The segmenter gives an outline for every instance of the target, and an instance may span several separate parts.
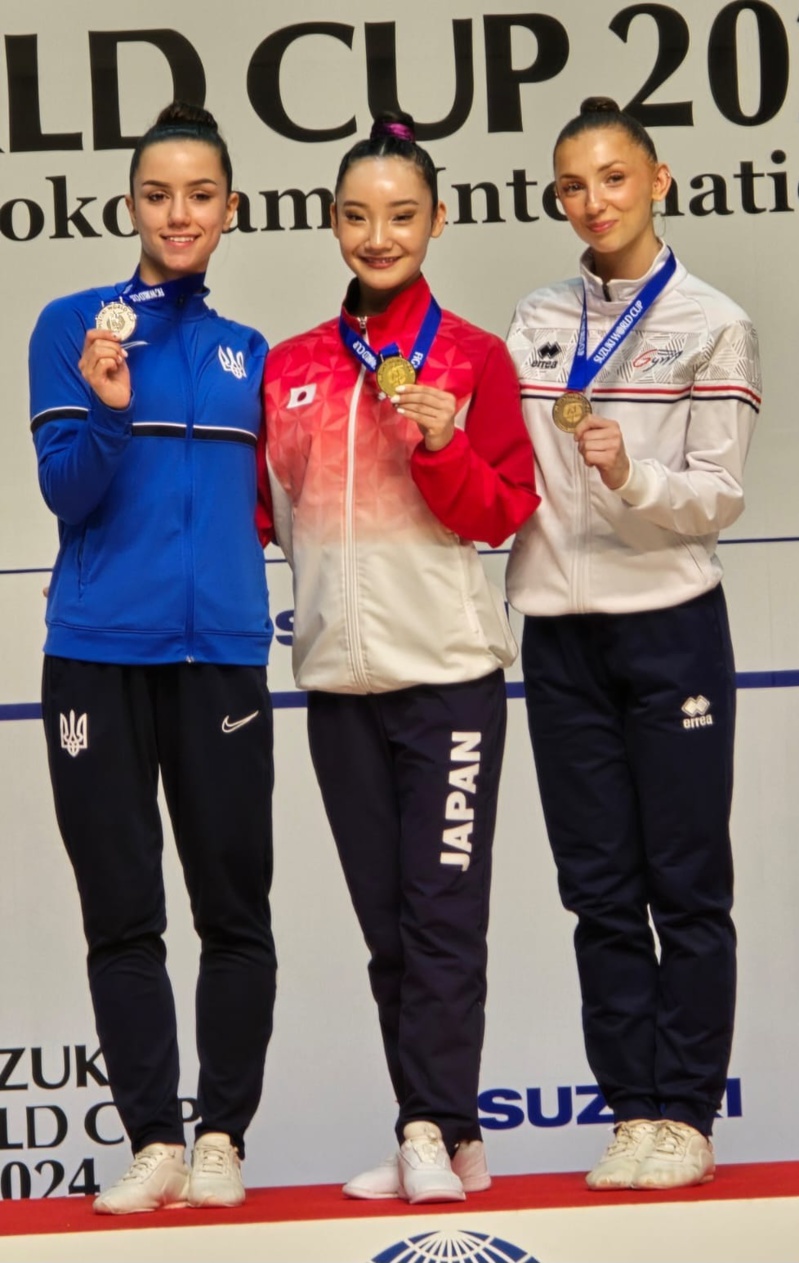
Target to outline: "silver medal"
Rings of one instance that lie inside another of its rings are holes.
[[[95,323],[97,328],[116,335],[120,341],[125,341],[130,337],[136,328],[137,319],[135,311],[122,301],[115,301],[104,305],[97,315]]]

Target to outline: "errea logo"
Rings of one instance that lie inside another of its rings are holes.
[[[558,366],[558,360],[563,350],[557,342],[547,342],[535,348],[525,366],[529,368],[552,370]]]
[[[684,715],[683,727],[687,729],[710,726],[715,722],[710,712],[711,704],[703,695],[688,698],[681,708]]]

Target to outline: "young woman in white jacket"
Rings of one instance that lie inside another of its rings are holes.
[[[716,544],[719,533],[743,511],[742,469],[761,398],[756,334],[746,314],[730,299],[689,274],[654,232],[653,205],[667,195],[671,178],[643,127],[606,98],[590,98],[558,137],[554,154],[556,192],[562,209],[585,249],[578,278],[537,290],[519,303],[509,336],[535,453],[542,506],[516,537],[508,569],[509,599],[525,616],[522,656],[529,724],[545,817],[564,905],[578,917],[575,938],[587,1056],[614,1117],[614,1138],[586,1180],[592,1189],[677,1187],[712,1180],[715,1164],[709,1135],[725,1089],[735,1003],[735,947],[729,819],[732,786],[735,672]]]

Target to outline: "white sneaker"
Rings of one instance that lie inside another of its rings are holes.
[[[344,1185],[342,1190],[345,1195],[356,1199],[369,1200],[379,1200],[399,1197],[399,1161],[398,1154],[394,1153],[375,1166],[355,1176]]]
[[[465,1193],[485,1191],[491,1187],[491,1177],[488,1170],[484,1144],[482,1140],[461,1141],[451,1161],[452,1169],[460,1179]]]
[[[647,1157],[654,1146],[660,1125],[658,1120],[637,1119],[619,1122],[614,1128],[614,1137],[603,1154],[599,1162],[586,1177],[586,1183],[591,1190],[600,1191],[629,1188],[633,1187],[640,1164]]]
[[[355,1199],[373,1200],[399,1197],[399,1155],[395,1153],[373,1168],[359,1174],[343,1186],[344,1194]],[[451,1168],[461,1181],[464,1194],[487,1190],[491,1185],[491,1178],[488,1171],[484,1145],[480,1140],[461,1142],[451,1161]]]
[[[633,1186],[638,1189],[663,1189],[690,1186],[709,1182],[714,1178],[715,1162],[712,1144],[708,1138],[688,1124],[671,1120],[663,1120],[659,1126],[654,1146],[646,1158],[639,1166]]]
[[[449,1156],[437,1126],[429,1123],[410,1123],[405,1128],[405,1138],[400,1148],[398,1164],[399,1186],[399,1196],[413,1204],[437,1201],[465,1201],[465,1193],[461,1181],[452,1169]]]
[[[134,1161],[122,1178],[98,1196],[93,1203],[94,1212],[102,1214],[125,1214],[183,1207],[187,1204],[189,1169],[185,1163],[183,1146],[154,1143],[145,1147],[134,1156]]]
[[[194,1146],[188,1192],[188,1203],[194,1207],[233,1207],[243,1204],[246,1195],[241,1175],[241,1164],[239,1156],[228,1135],[223,1133],[205,1133],[198,1138]]]

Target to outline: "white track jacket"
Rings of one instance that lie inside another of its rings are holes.
[[[618,492],[606,489],[597,471],[585,466],[573,437],[558,430],[552,419],[552,403],[565,389],[577,344],[584,290],[587,296],[589,356],[665,258],[665,247],[644,279],[604,283],[589,270],[590,252],[583,256],[580,278],[536,290],[518,304],[507,342],[519,376],[526,423],[534,445],[540,508],[515,537],[507,574],[508,598],[525,615],[555,615],[590,612],[622,613],[674,606],[702,594],[720,582],[721,566],[715,552],[719,531],[735,521],[743,509],[742,473],[761,398],[761,379],[756,332],[746,314],[729,298],[689,274],[681,264],[654,305],[600,371],[588,391],[595,414],[619,421],[631,463],[630,477]]]

